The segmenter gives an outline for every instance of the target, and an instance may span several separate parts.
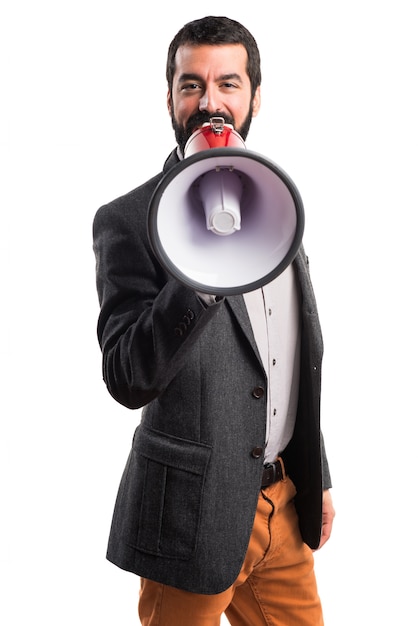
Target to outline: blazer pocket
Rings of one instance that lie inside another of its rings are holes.
[[[135,548],[146,553],[167,557],[187,559],[193,556],[196,546],[201,515],[203,489],[207,466],[211,453],[211,447],[199,443],[170,436],[160,432],[140,426],[135,434],[129,471],[139,489],[136,494],[137,532]]]

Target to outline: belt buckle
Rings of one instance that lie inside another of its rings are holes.
[[[271,463],[267,463],[264,467],[264,469],[268,471],[268,479],[267,485],[273,484],[276,480],[277,472],[277,468],[275,464],[270,462]]]

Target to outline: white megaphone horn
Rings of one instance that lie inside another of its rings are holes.
[[[285,172],[269,159],[247,149],[241,136],[221,118],[213,118],[190,136],[185,148],[185,158],[168,171],[156,188],[150,202],[148,213],[148,232],[152,248],[161,265],[177,280],[196,291],[221,296],[247,293],[263,286],[279,275],[293,260],[301,244],[304,227],[304,210],[300,195],[295,185]]]

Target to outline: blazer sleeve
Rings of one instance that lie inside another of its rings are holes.
[[[186,361],[188,352],[220,305],[206,306],[194,291],[168,276],[156,259],[150,247],[146,226],[146,214],[151,191],[145,187],[100,208],[95,216],[93,224],[93,244],[96,260],[96,278],[100,309],[97,331],[103,358],[103,378],[111,395],[120,403],[129,408],[140,408],[159,395],[167,386]]]
[[[321,448],[322,470],[322,474],[323,490],[326,490],[332,488],[332,483],[330,471],[325,446],[324,440],[322,432],[320,433],[321,439]]]

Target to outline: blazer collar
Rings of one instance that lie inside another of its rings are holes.
[[[170,154],[167,158],[164,164],[163,169],[163,174],[165,174],[180,161],[177,151],[176,147]]]

